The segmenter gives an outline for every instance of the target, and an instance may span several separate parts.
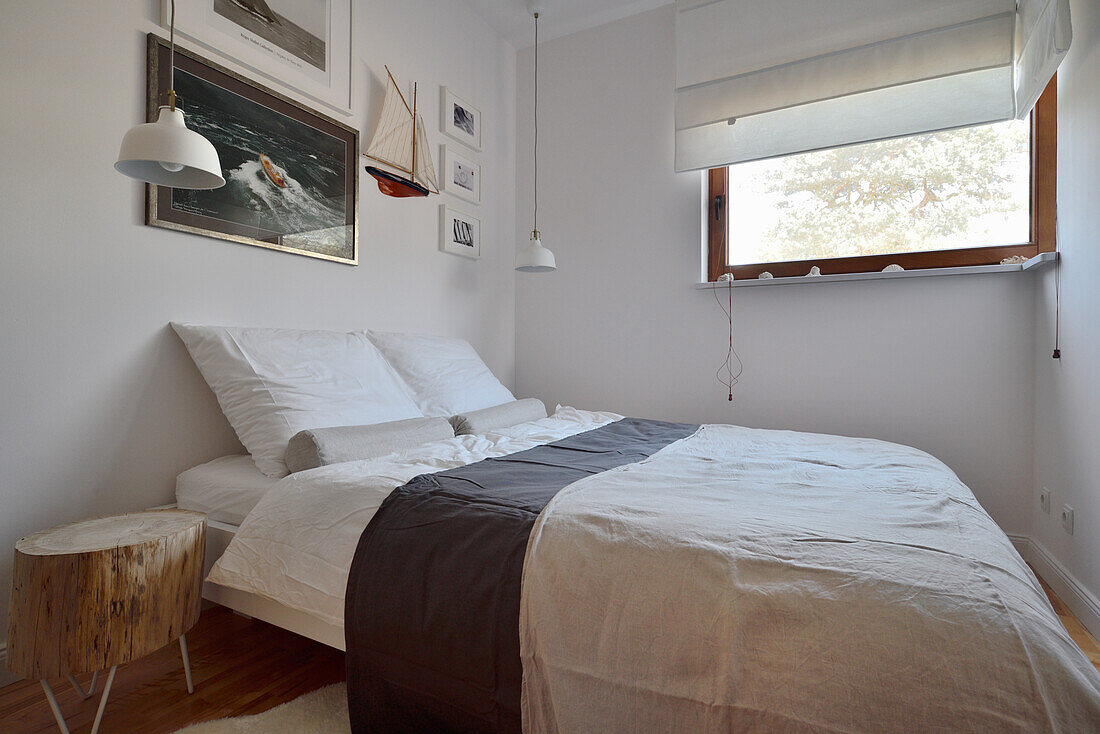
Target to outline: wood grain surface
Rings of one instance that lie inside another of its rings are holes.
[[[205,514],[174,510],[159,510],[72,523],[29,535],[16,543],[8,636],[8,668],[21,677],[35,679],[101,670],[142,657],[177,639],[197,622],[201,606],[201,587],[205,539]]]

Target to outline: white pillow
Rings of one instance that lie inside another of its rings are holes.
[[[370,332],[369,337],[412,390],[416,403],[426,417],[447,417],[513,401],[515,397],[491,372],[468,342],[459,338],[400,333]]]
[[[262,473],[277,478],[289,473],[283,458],[291,437],[303,430],[335,426],[376,424],[422,416],[407,387],[364,334],[276,329],[216,327],[173,323],[236,433]]]

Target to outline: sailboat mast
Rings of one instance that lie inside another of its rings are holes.
[[[414,182],[416,178],[417,164],[417,102],[418,83],[414,82],[414,94],[413,109],[412,113],[413,117],[412,157],[412,178]]]

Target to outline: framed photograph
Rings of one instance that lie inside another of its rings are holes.
[[[177,46],[175,54],[175,88],[189,128],[206,137],[217,149],[226,185],[213,190],[185,190],[147,184],[146,224],[353,265],[357,264],[358,180],[357,168],[359,132]],[[169,82],[169,48],[167,40],[148,34],[148,121],[155,121],[159,104],[164,104]]]
[[[440,250],[468,258],[479,259],[481,255],[481,225],[480,220],[442,204],[440,208],[441,216],[441,237]]]
[[[481,112],[472,105],[449,90],[445,85],[442,89],[441,113],[442,111],[441,128],[443,133],[477,151],[481,151]]]
[[[352,0],[176,0],[175,26],[178,33],[269,78],[287,85],[345,115],[351,115],[352,37]],[[171,15],[170,0],[161,0],[162,25],[168,29]]]
[[[481,198],[481,166],[473,160],[454,150],[449,148],[445,144],[441,146],[441,162],[442,174],[440,182],[442,190],[476,204],[480,204]]]

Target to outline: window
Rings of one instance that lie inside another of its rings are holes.
[[[806,153],[712,169],[709,173],[709,281],[729,271],[738,279],[756,278],[766,270],[776,277],[806,275],[815,264],[823,274],[879,271],[893,262],[907,269],[993,264],[1015,255],[1031,256],[1054,249],[1056,138],[1056,78],[1046,89],[1028,122],[1006,122]]]

